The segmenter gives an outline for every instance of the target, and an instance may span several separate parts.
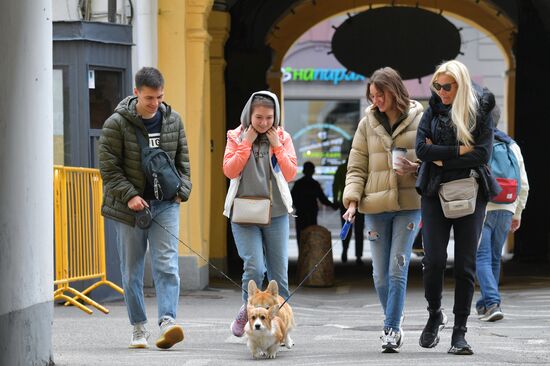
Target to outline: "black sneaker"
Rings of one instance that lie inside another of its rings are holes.
[[[451,347],[448,352],[449,354],[460,355],[473,355],[473,351],[470,345],[466,342],[465,337],[465,333],[467,332],[467,328],[464,326],[454,326],[453,329],[452,339],[451,343]]]
[[[384,335],[380,337],[382,344],[382,353],[398,353],[400,348],[403,344],[404,334],[402,330],[398,331],[392,329],[384,328]]]
[[[481,321],[492,322],[497,321],[503,319],[504,316],[500,308],[499,304],[493,304],[487,308],[485,314],[481,317],[480,318]]]
[[[426,325],[423,330],[420,337],[419,342],[420,346],[426,348],[432,348],[436,346],[439,342],[439,337],[438,333],[444,328],[448,320],[446,316],[441,309],[436,310],[432,310],[428,308],[429,314],[429,318]]]

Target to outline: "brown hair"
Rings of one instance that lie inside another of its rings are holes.
[[[387,91],[395,97],[396,108],[401,114],[406,112],[408,110],[410,102],[409,94],[398,72],[390,67],[384,67],[375,71],[369,79],[366,94],[368,100],[372,103],[370,92],[370,86],[373,85],[379,90],[383,92]]]

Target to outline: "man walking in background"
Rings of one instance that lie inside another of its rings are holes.
[[[325,205],[337,209],[334,205],[326,196],[322,189],[321,185],[313,177],[315,170],[315,165],[311,162],[304,162],[303,169],[303,174],[304,176],[296,181],[291,191],[294,206],[296,209],[296,235],[298,246],[300,246],[300,234],[302,230],[311,225],[317,225],[318,205],[318,201]]]
[[[347,211],[343,204],[343,194],[345,186],[347,167],[347,159],[343,163],[339,165],[335,173],[333,184],[333,199],[340,209],[341,216]],[[356,265],[362,265],[363,263],[362,258],[364,234],[364,226],[365,222],[363,214],[357,212],[355,221],[353,224],[353,228],[355,239],[355,245]],[[343,248],[341,256],[342,263],[346,263],[348,259],[347,253],[352,234],[350,229],[346,238],[342,242]],[[341,218],[342,227],[346,221],[342,217]]]
[[[502,249],[509,231],[514,232],[519,229],[521,222],[521,214],[526,205],[529,189],[529,185],[522,154],[518,145],[506,134],[496,128],[500,117],[500,110],[496,105],[492,112],[495,146],[500,142],[501,148],[509,149],[509,153],[513,153],[513,156],[504,156],[505,164],[510,163],[515,166],[514,179],[519,186],[519,192],[515,200],[510,203],[499,202],[501,203],[489,202],[487,206],[487,212],[482,232],[481,240],[477,251],[476,268],[477,277],[481,292],[481,296],[476,304],[476,309],[481,321],[493,322],[503,319],[504,315],[501,309],[501,299],[498,287],[500,274]],[[497,159],[501,155],[496,152],[494,147],[492,160]],[[498,176],[500,169],[494,167],[493,173]],[[493,200],[499,200],[500,195]]]

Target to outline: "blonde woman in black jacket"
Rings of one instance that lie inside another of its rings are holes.
[[[472,349],[465,339],[466,327],[474,291],[476,252],[484,221],[486,204],[491,193],[486,181],[492,179],[486,173],[484,167],[489,161],[492,148],[493,134],[491,127],[490,112],[494,106],[494,97],[488,90],[478,91],[472,83],[466,65],[454,60],[439,65],[433,76],[432,81],[433,94],[418,128],[416,143],[416,153],[419,159],[423,161],[417,181],[417,188],[421,196],[421,213],[423,221],[422,235],[425,254],[423,259],[425,295],[428,302],[429,319],[421,335],[419,342],[422,347],[429,348],[435,347],[439,341],[439,331],[444,328],[447,318],[441,308],[443,280],[447,257],[447,247],[452,227],[454,232],[454,260],[455,298],[453,312],[455,316],[450,353],[464,355],[474,354]],[[451,219],[444,216],[438,193],[440,184],[472,176],[477,176],[479,188],[474,212],[467,216]]]

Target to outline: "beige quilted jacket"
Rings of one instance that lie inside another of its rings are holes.
[[[422,115],[423,107],[419,102],[411,100],[411,103],[408,116],[400,124],[391,137],[376,118],[372,106],[367,107],[365,117],[360,121],[352,143],[352,148],[349,156],[345,188],[343,198],[344,206],[348,207],[350,201],[358,201],[358,212],[370,214],[416,209],[420,209],[420,198],[415,189],[415,176],[411,174],[399,177],[392,168],[391,150],[393,146],[407,148],[407,159],[414,162],[416,160],[415,147],[416,131]]]

